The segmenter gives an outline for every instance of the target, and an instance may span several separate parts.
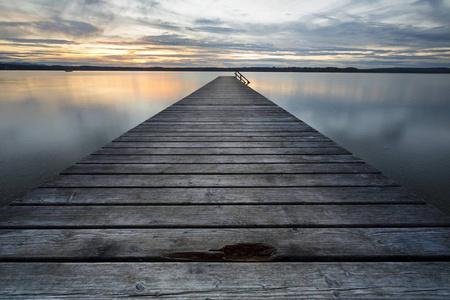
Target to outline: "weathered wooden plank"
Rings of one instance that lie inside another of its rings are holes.
[[[247,98],[260,99],[267,100],[267,98],[255,91],[251,89],[244,87],[240,87],[235,84],[230,82],[229,84],[225,83],[223,79],[219,84],[214,84],[210,86],[205,86],[205,87],[195,91],[182,99],[199,98],[203,97],[212,99],[239,98]],[[221,105],[227,105],[228,103],[222,101]]]
[[[224,128],[226,127],[218,128],[201,127],[185,129],[179,126],[172,128],[160,128],[156,129],[145,126],[137,126],[128,132],[140,132],[144,131],[151,132],[163,132],[167,131],[172,132],[211,132],[222,133],[232,132],[238,130],[244,132],[252,132],[256,133],[261,132],[315,132],[315,130],[309,127],[295,128],[260,128],[262,129],[254,128],[238,128],[240,129],[230,127]]]
[[[180,105],[190,101],[201,100],[201,99],[218,101],[220,103],[217,105],[235,105],[228,103],[228,100],[238,100],[237,98],[241,99],[244,101],[258,101],[261,103],[269,103],[273,104],[273,102],[269,101],[266,97],[253,90],[236,89],[236,86],[230,85],[225,88],[217,88],[217,86],[212,89],[208,89],[208,88],[196,91],[177,102],[176,105]],[[221,86],[224,83],[220,83]]]
[[[217,125],[221,123],[228,123],[223,126],[233,126],[233,123],[255,123],[247,126],[267,126],[269,122],[273,122],[275,126],[286,127],[307,127],[306,123],[299,122],[296,118],[285,113],[269,114],[240,114],[223,112],[225,113],[210,113],[206,112],[200,113],[192,113],[172,112],[170,113],[161,113],[152,117],[151,121],[147,121],[138,125],[141,126],[162,126],[164,122],[168,125],[167,119],[175,119],[179,122],[188,123],[192,122],[215,123]],[[212,120],[211,121],[203,120],[203,118]],[[285,120],[286,124],[279,124],[284,122]],[[237,119],[239,121],[232,122]],[[267,124],[260,124],[264,122]],[[153,124],[154,122],[159,124]]]
[[[207,122],[213,121],[226,122],[224,121],[230,122],[234,121],[236,122],[267,121],[279,122],[282,121],[292,121],[296,120],[295,117],[263,117],[265,118],[259,117],[232,117],[234,118],[224,116],[222,117],[200,116],[183,116],[181,115],[176,117],[164,117],[154,116],[152,120],[159,121],[171,122],[175,121],[184,122],[198,121]]]
[[[226,88],[218,89],[217,88],[211,89],[205,89],[197,91],[180,100],[175,104],[181,105],[187,102],[193,102],[199,100],[206,100],[217,101],[221,105],[235,105],[229,103],[233,100],[242,100],[242,103],[247,102],[259,102],[263,104],[273,104],[273,102],[269,101],[266,97],[252,90],[240,90],[235,88],[235,87],[231,85]],[[220,83],[221,86],[224,83]]]
[[[234,131],[220,132],[195,132],[190,131],[170,132],[139,131],[129,131],[123,135],[126,136],[138,136],[161,137],[256,137],[306,137],[310,135],[316,138],[321,134],[317,132],[284,132],[278,131],[272,132],[268,131],[254,132],[238,132]]]
[[[250,130],[262,130],[287,129],[289,130],[298,129],[302,130],[306,128],[311,129],[312,128],[308,126],[298,125],[275,125],[271,126],[267,124],[263,125],[236,125],[228,124],[230,125],[215,124],[211,124],[195,123],[187,125],[187,124],[176,124],[165,122],[167,124],[165,125],[161,122],[156,125],[151,123],[142,123],[134,128],[141,128],[155,130],[162,130],[183,129],[187,130],[198,129],[199,126],[207,127],[208,129],[215,130],[223,130],[228,131],[245,129]],[[179,122],[182,123],[189,123],[187,122]]]
[[[273,102],[266,100],[262,99],[246,99],[240,98],[236,99],[226,98],[217,99],[203,98],[190,98],[188,99],[184,99],[177,102],[177,106],[190,105],[188,106],[197,105],[201,105],[203,106],[212,105],[216,106],[226,102],[227,105],[234,105],[251,106],[255,105],[262,106],[276,106]]]
[[[181,113],[160,113],[138,125],[147,126],[168,126],[182,124],[188,126],[196,124],[207,124],[213,126],[218,126],[243,127],[247,126],[252,127],[267,127],[271,125],[282,127],[310,127],[309,125],[299,120],[292,116],[285,114],[281,114],[277,116],[270,117],[256,116],[231,116],[227,113],[223,113],[223,115],[215,115],[205,112],[201,114],[190,114],[179,112]],[[173,122],[169,122],[165,119],[177,119]],[[211,120],[202,120],[202,118],[211,118]],[[183,120],[180,118],[187,118],[190,120]],[[242,120],[235,120],[240,119]]]
[[[171,119],[178,119],[179,122],[188,123],[185,119],[191,119],[194,121],[201,122],[203,118],[213,119],[217,123],[226,123],[220,120],[226,119],[228,124],[223,126],[232,126],[233,120],[238,119],[242,120],[235,123],[245,123],[245,119],[253,120],[258,122],[253,122],[254,124],[248,126],[265,126],[259,123],[263,121],[269,122],[267,121],[274,122],[274,126],[287,127],[296,127],[294,126],[303,127],[309,126],[303,123],[297,121],[296,124],[290,124],[296,121],[295,117],[284,114],[279,113],[275,114],[233,114],[225,112],[223,113],[210,113],[206,112],[202,113],[184,113],[173,112],[171,113],[161,113],[156,115],[152,117],[152,121],[155,122],[162,123],[162,120]],[[158,126],[150,121],[139,124],[141,126]],[[289,124],[280,124],[283,120],[288,121]],[[203,121],[205,123],[213,123],[209,122]]]
[[[127,141],[119,142],[115,141],[104,146],[104,148],[112,148],[116,147],[123,148],[135,148],[144,147],[165,148],[163,147],[172,148],[211,148],[239,148],[243,149],[248,148],[284,148],[288,147],[293,148],[304,148],[339,147],[333,142],[327,142],[329,141],[319,142],[314,141],[312,142],[125,142]]]
[[[94,155],[331,155],[352,154],[345,149],[340,147],[318,148],[320,147],[310,148],[255,148],[257,147],[251,148],[202,148],[198,147],[182,148],[181,147],[165,148],[123,147],[106,147],[92,154]]]
[[[364,161],[351,155],[156,155],[152,156],[138,155],[91,155],[79,161],[79,163],[156,163],[168,163],[172,164],[177,163],[224,163],[240,163],[244,164],[251,163],[360,163]]]
[[[178,204],[253,204],[346,204],[369,203],[387,204],[404,203],[425,203],[421,199],[402,187],[322,187],[292,188],[280,187],[278,188],[124,188],[40,188],[29,193],[24,197],[13,202],[13,205],[75,205],[98,204],[118,205],[123,204],[167,205]]]
[[[178,261],[255,261],[259,259],[263,261],[331,261],[404,260],[409,261],[426,258],[430,260],[450,258],[450,228],[300,228],[296,229],[276,228],[265,229],[85,229],[75,230],[71,229],[39,230],[0,230],[0,261],[34,261],[38,260],[55,261],[116,261],[120,260],[147,261],[173,260]],[[239,246],[239,244],[263,244],[274,251],[270,254],[258,256],[250,251],[247,257],[224,255],[218,251],[211,251],[228,247]]]
[[[181,125],[185,124],[186,125],[201,124],[208,125],[241,126],[267,126],[272,124],[278,126],[284,126],[305,125],[309,126],[309,125],[297,119],[287,121],[283,120],[282,121],[262,119],[258,120],[236,121],[232,119],[228,120],[217,120],[203,121],[198,119],[192,118],[192,120],[180,120],[168,122],[163,119],[158,120],[154,120],[153,117],[141,123],[146,126],[150,125],[161,126],[170,126],[171,124],[176,125],[180,124]],[[185,114],[179,113],[180,116]],[[173,117],[179,117],[178,116]]]
[[[228,79],[224,78],[217,80],[221,82],[218,84],[211,84],[210,86],[206,86],[195,91],[191,94],[185,97],[184,99],[189,98],[199,98],[203,97],[215,99],[220,99],[234,97],[249,98],[257,98],[268,99],[256,91],[248,87],[242,87],[233,82],[228,83],[224,82]],[[223,103],[221,104],[225,105],[228,103]]]
[[[204,108],[200,110],[194,110],[190,109],[186,110],[164,110],[159,113],[164,114],[179,113],[183,111],[189,114],[199,114],[204,113],[209,111],[213,114],[222,114],[228,112],[235,116],[241,115],[242,116],[262,115],[281,114],[287,116],[292,115],[287,112],[280,110],[276,110],[276,106],[265,106],[268,108],[274,108],[272,109],[261,109],[257,110],[245,109],[240,110],[238,109],[230,109],[225,105],[223,110],[220,109],[220,105],[218,101],[227,101],[227,99],[217,99],[213,101],[210,99],[204,98],[202,99],[198,98],[193,99],[186,99],[176,103],[176,106],[182,108],[184,104],[191,105],[188,107],[198,106],[195,104],[200,104],[200,102],[205,101],[205,105],[200,105]],[[247,105],[245,106],[241,106],[239,107],[249,108],[254,106],[263,107],[259,105],[259,99],[252,99],[249,101],[240,103],[240,105]],[[213,109],[205,109],[208,107]],[[233,102],[232,105],[237,103]]]
[[[210,99],[220,99],[233,98],[240,97],[238,98],[268,99],[256,91],[248,87],[241,87],[231,82],[228,84],[224,82],[227,79],[223,78],[219,84],[215,84],[210,86],[206,86],[203,88],[197,90],[192,93],[184,98],[182,99],[197,98],[202,98],[202,97]],[[227,105],[227,103],[220,103],[223,105]]]
[[[314,263],[301,262],[264,264],[258,263],[142,263],[103,263],[99,264],[77,263],[0,263],[0,273],[4,275],[0,283],[0,296],[6,298],[12,297],[26,299],[31,297],[44,298],[64,297],[91,298],[151,297],[169,299],[320,299],[348,298],[381,299],[448,299],[450,295],[450,263],[446,262],[336,262]],[[87,276],[94,279],[86,280]]]
[[[118,138],[113,141],[117,142],[121,141],[123,142],[127,141],[128,142],[136,141],[143,142],[330,142],[331,140],[325,137],[320,137],[310,136],[306,137],[298,136],[278,137],[262,136],[235,136],[237,137],[229,136],[199,136],[195,137],[189,136],[147,136],[147,135],[138,133],[130,134],[127,133]]]
[[[237,90],[234,86],[230,85],[226,88],[218,89],[217,88],[211,89],[204,89],[196,91],[177,102],[176,105],[181,105],[192,101],[203,100],[213,100],[218,102],[218,105],[233,105],[235,104],[230,104],[231,100],[241,100],[244,102],[248,101],[253,102],[260,102],[260,105],[267,104],[275,104],[270,101],[264,96],[260,94],[253,90]],[[221,86],[224,83],[220,83]]]
[[[61,172],[61,174],[206,174],[275,174],[273,173],[283,174],[334,173],[344,174],[347,173],[379,173],[379,171],[368,165],[364,164],[270,164],[76,164]]]
[[[419,204],[387,205],[358,205],[228,205],[222,206],[218,205],[138,206],[10,206],[0,209],[0,228],[70,228],[74,227],[105,228],[131,227],[136,228],[169,228],[199,227],[212,228],[235,227],[323,227],[327,226],[354,227],[445,226],[450,225],[449,217],[438,210],[429,206]]]
[[[173,122],[155,121],[151,118],[146,121],[140,124],[147,126],[154,126],[175,127],[172,125],[178,125],[182,126],[185,125],[189,126],[200,125],[223,126],[238,127],[267,127],[271,125],[283,127],[294,126],[301,126],[305,127],[306,124],[299,120],[293,121],[280,122],[276,122],[256,121],[250,122],[218,121],[214,121],[204,122],[195,120],[190,122],[182,121]]]
[[[186,101],[188,100],[181,102],[182,101],[177,102],[177,106],[193,106],[197,105],[206,106],[220,106],[222,101],[227,101],[227,105],[238,106],[247,107],[251,107],[255,105],[260,106],[266,106],[270,107],[276,105],[273,103],[265,102],[261,102],[258,100],[248,101],[244,101],[233,99],[220,99],[212,100],[205,98],[195,98],[197,99],[192,99],[192,101]]]
[[[380,174],[250,174],[214,175],[190,175],[176,174],[172,175],[158,174],[148,174],[146,175],[64,175],[56,176],[44,183],[41,187],[275,187],[279,186],[290,187],[323,186],[390,186],[395,185],[395,182]]]
[[[197,112],[202,111],[250,111],[255,112],[253,111],[274,112],[281,112],[288,113],[287,111],[278,106],[260,106],[256,105],[248,106],[243,106],[221,105],[213,106],[191,105],[193,106],[186,105],[180,106],[175,104],[163,110],[163,112],[184,112],[193,111]]]
[[[158,112],[158,116],[177,116],[181,115],[194,116],[202,115],[211,116],[228,116],[232,117],[236,116],[241,117],[245,117],[249,116],[252,117],[259,116],[263,117],[268,116],[274,116],[276,117],[281,116],[283,117],[290,116],[290,114],[284,111],[273,111],[251,110],[225,110],[227,111],[219,110],[214,110],[182,111],[170,111],[166,110],[159,113]]]

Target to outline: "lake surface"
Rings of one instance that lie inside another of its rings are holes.
[[[244,73],[251,82],[250,86],[366,161],[445,212],[450,213],[450,74],[351,74],[307,73]],[[67,73],[55,71],[1,71],[0,76],[0,199],[0,204],[4,205],[106,144],[126,131],[220,75],[233,75],[229,73],[203,72],[79,72]]]

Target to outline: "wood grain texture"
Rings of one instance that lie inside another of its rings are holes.
[[[271,128],[282,129],[284,128],[289,129],[302,129],[306,128],[313,129],[304,123],[300,122],[232,122],[200,122],[196,121],[190,122],[183,122],[179,121],[174,123],[153,121],[146,121],[134,127],[137,128],[158,129],[166,129],[181,128],[185,128],[186,130],[195,129],[202,125],[209,128],[218,130],[227,129],[265,129],[270,130]],[[186,116],[186,113],[179,113],[180,116]],[[162,116],[167,116],[167,114],[162,114]],[[208,112],[207,115],[211,115]],[[227,113],[224,114],[228,115]]]
[[[209,155],[155,155],[151,156],[137,155],[91,155],[79,161],[79,163],[122,163],[129,163],[127,164],[136,163],[140,164],[145,163],[164,163],[173,164],[177,163],[194,164],[209,164],[213,163],[220,164],[235,163],[233,164],[276,163],[284,163],[288,164],[295,163],[360,163],[364,161],[352,155],[221,155],[211,154]]]
[[[250,148],[284,148],[288,147],[295,148],[315,148],[338,147],[334,142],[285,142],[129,142],[123,141],[125,142],[113,142],[108,144],[103,148],[137,148],[141,147],[160,148],[227,148],[239,148],[243,149]]]
[[[275,249],[275,254],[269,261],[323,261],[338,260],[345,261],[402,260],[411,261],[426,258],[430,260],[438,260],[450,258],[450,228],[303,228],[291,229],[277,228],[255,229],[183,229],[64,229],[0,230],[0,261],[149,261],[241,261],[240,257],[223,257],[215,255],[214,251],[223,247],[248,243],[263,243]],[[244,259],[252,260],[251,256]]]
[[[102,298],[143,297],[169,299],[328,299],[368,298],[373,299],[448,299],[450,295],[450,262],[392,262],[362,263],[358,262],[298,263],[234,263],[230,264],[218,263],[142,263],[103,263],[99,264],[79,263],[0,263],[0,274],[4,274],[0,283],[0,296],[6,298],[12,297],[26,299],[34,297],[43,299],[57,297],[88,298]]]
[[[244,164],[151,164],[76,164],[63,171],[61,174],[156,174],[249,174],[303,174],[314,173],[321,174],[336,173],[341,174],[352,173],[356,174],[361,173],[379,173],[379,171],[369,165],[352,163],[346,164],[340,164]]]
[[[278,187],[297,187],[320,186],[392,186],[396,183],[380,174],[238,174],[211,175],[195,174],[186,175],[180,174],[169,175],[161,174],[148,174],[144,175],[62,175],[56,176],[44,183],[41,187]]]
[[[222,205],[235,204],[344,204],[375,204],[424,203],[421,199],[402,187],[326,187],[288,188],[284,187],[274,188],[223,188],[218,187],[214,188],[81,188],[41,188],[30,192],[24,197],[13,202],[12,205],[75,205],[100,204],[104,205],[137,204],[142,205],[205,204],[218,204]]]
[[[338,155],[345,154],[347,155],[352,154],[345,149],[340,147],[326,147],[298,148],[294,147],[288,148],[225,148],[221,147],[211,148],[194,147],[186,148],[179,147],[171,148],[136,147],[122,147],[119,146],[110,148],[106,147],[99,150],[93,153],[95,155]]]
[[[149,136],[137,134],[129,134],[125,134],[113,141],[117,142],[120,141],[125,142],[129,141],[162,142],[160,141],[167,142],[308,142],[312,141],[319,142],[326,142],[331,140],[319,135],[315,136],[311,135],[301,136],[282,137],[277,136],[273,137],[267,136],[221,136],[197,136],[193,137],[173,136]]]
[[[172,128],[162,127],[158,128],[154,128],[147,126],[140,126],[132,129],[128,132],[193,132],[210,132],[223,133],[239,131],[240,132],[251,132],[255,133],[262,132],[315,132],[315,130],[309,127],[290,127],[268,128],[248,128],[244,127],[240,128],[232,127],[210,128],[206,127],[201,127],[185,129],[183,127],[177,126]],[[187,119],[181,117],[177,118],[164,118],[168,122],[185,120]],[[207,118],[197,117],[193,117],[192,120],[201,120]],[[253,118],[256,120],[259,118]]]
[[[274,131],[276,132],[268,131],[253,132],[251,131],[246,132],[244,131],[229,131],[217,132],[183,131],[176,132],[138,131],[134,131],[130,130],[123,135],[126,136],[135,136],[158,137],[217,137],[281,137],[305,137],[309,136],[316,137],[321,135],[317,132],[308,132],[290,131],[292,132]]]
[[[201,111],[205,110],[207,111],[214,110],[225,111],[229,110],[240,111],[261,111],[259,110],[266,111],[276,111],[289,113],[282,108],[278,106],[260,106],[256,105],[248,106],[242,106],[224,105],[210,106],[194,105],[188,106],[190,105],[184,105],[182,106],[175,104],[167,108],[161,112],[172,111]]]
[[[450,219],[438,210],[429,206],[421,205],[403,205],[276,205],[248,205],[204,206],[200,205],[160,206],[11,206],[0,209],[0,228],[32,228],[103,227],[107,228],[128,227],[161,228],[205,227],[209,228],[234,227],[337,227],[375,227],[430,226],[450,226]]]

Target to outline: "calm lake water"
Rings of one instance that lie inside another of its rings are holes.
[[[316,73],[245,73],[251,82],[250,86],[380,170],[385,174],[423,197],[431,204],[450,214],[450,74],[338,74]],[[117,137],[121,134],[220,75],[233,75],[229,73],[201,72],[94,72],[2,71],[0,77],[0,204],[4,205],[35,187],[44,181]]]

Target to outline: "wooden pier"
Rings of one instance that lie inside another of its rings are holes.
[[[320,299],[377,298],[408,299],[450,299],[450,219],[326,137],[233,77],[219,77],[203,87],[129,131],[101,149],[72,166],[23,198],[0,210],[0,298],[94,298],[149,297],[165,299]]]

